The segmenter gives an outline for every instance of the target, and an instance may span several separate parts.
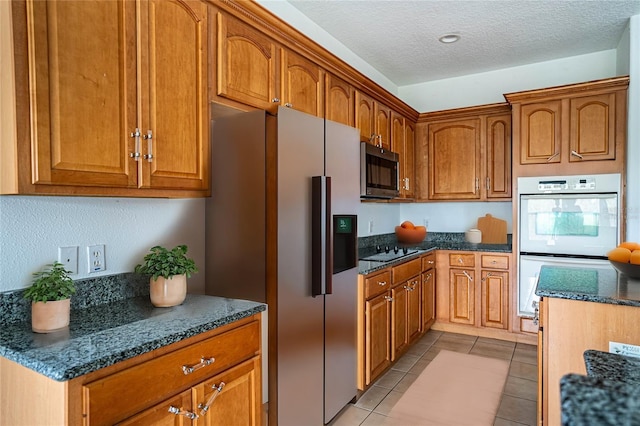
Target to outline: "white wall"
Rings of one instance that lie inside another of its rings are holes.
[[[626,236],[628,241],[640,241],[640,14],[632,17],[630,22],[629,67],[630,83],[628,93],[627,169],[626,217],[627,221]]]
[[[419,112],[426,112],[478,105],[505,102],[503,94],[508,93],[607,78],[616,76],[616,49],[605,51],[494,71],[406,86],[398,87],[399,97]]]
[[[171,248],[179,244],[188,244],[190,255],[202,272],[192,275],[187,288],[190,293],[204,293],[204,200],[143,199],[72,197],[0,196],[0,292],[27,287],[32,281],[31,273],[56,260],[59,246],[79,246],[79,272],[74,279],[131,272],[153,245],[163,245]],[[105,244],[106,272],[88,274],[86,247],[92,244]]]

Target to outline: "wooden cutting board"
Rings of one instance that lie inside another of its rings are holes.
[[[483,217],[479,217],[477,221],[477,227],[482,233],[482,243],[489,244],[507,244],[507,224],[505,220],[494,218],[491,214],[487,214]]]

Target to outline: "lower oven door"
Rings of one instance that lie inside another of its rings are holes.
[[[541,266],[546,265],[576,267],[585,267],[611,270],[611,266],[609,260],[597,259],[573,258],[546,256],[520,255],[518,265],[518,316],[530,317],[534,317],[534,313],[533,302],[539,301],[539,296],[535,295],[536,288]]]

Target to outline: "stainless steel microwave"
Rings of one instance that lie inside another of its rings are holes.
[[[361,142],[361,163],[360,168],[361,176],[360,180],[361,184],[361,198],[396,198],[399,194],[399,155],[395,153],[365,142]]]

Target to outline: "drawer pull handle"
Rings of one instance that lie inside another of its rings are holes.
[[[462,258],[458,258],[458,262],[461,264],[465,263],[464,262]]]
[[[199,363],[192,366],[183,365],[182,368],[184,374],[186,375],[190,374],[199,369],[205,367],[214,363],[215,361],[215,357],[207,358],[202,357]]]
[[[469,281],[473,281],[473,278],[466,272],[468,271],[462,271],[464,275],[468,278]]]
[[[384,296],[384,299],[388,301],[389,302],[393,302],[394,299],[392,297],[388,296]]]
[[[171,413],[178,416],[178,415],[182,415],[192,420],[197,419],[199,416],[193,412],[181,410],[181,409],[174,406],[170,406],[168,410]]]
[[[380,286],[384,286],[388,283],[385,281],[379,281],[378,284]]]
[[[200,416],[204,416],[205,415],[216,398],[220,393],[225,386],[226,385],[224,382],[220,382],[220,384],[216,386],[215,384],[211,386],[211,389],[215,391],[213,393],[210,397],[205,404],[200,403],[197,407],[201,410],[200,412]]]
[[[429,259],[428,264],[429,264],[433,265],[435,262],[436,261],[430,260]]]

